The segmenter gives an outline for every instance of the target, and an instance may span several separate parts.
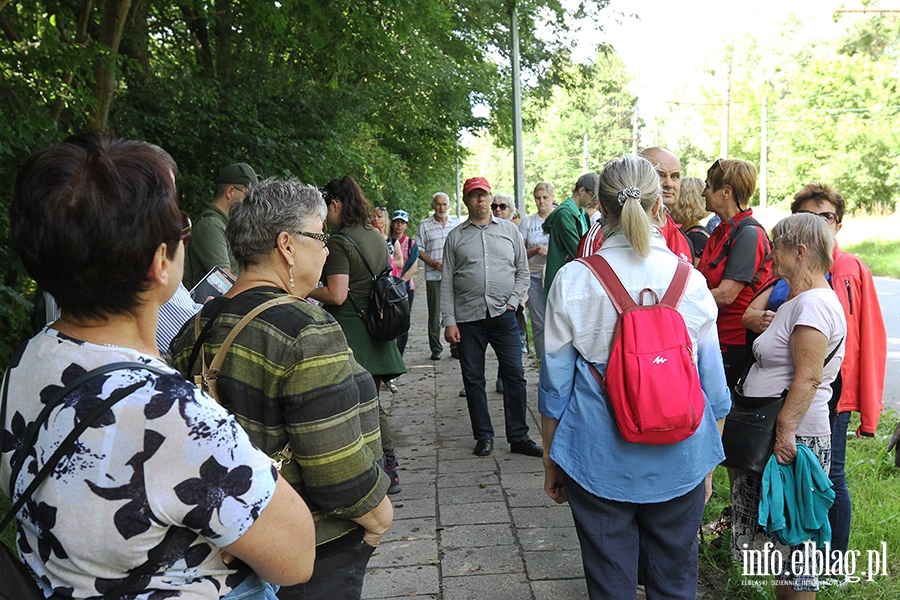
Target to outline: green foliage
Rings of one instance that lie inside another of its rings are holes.
[[[132,0],[118,51],[111,53],[103,9],[123,1],[35,0],[0,4],[4,26],[0,32],[0,217],[5,217],[17,168],[32,150],[96,124],[102,94],[98,69],[113,69],[117,78],[106,128],[115,135],[154,142],[171,153],[179,165],[178,183],[183,209],[194,215],[213,196],[212,178],[222,165],[245,160],[264,176],[295,177],[320,185],[348,173],[358,180],[374,205],[408,209],[415,220],[426,216],[435,190],[454,190],[459,133],[483,127],[501,135],[509,135],[510,3],[506,0],[398,0],[393,2],[297,0]],[[603,9],[608,0],[589,0],[567,9],[561,1],[517,1],[522,69],[526,96],[547,97],[552,86],[570,77],[564,69],[574,37],[570,25]],[[0,271],[0,324],[10,339],[22,337],[29,289],[32,285],[11,256],[7,242],[0,251],[5,260]],[[491,107],[489,118],[473,116],[473,104]],[[11,342],[0,342],[0,364],[8,355]]]
[[[584,136],[587,135],[587,171],[599,171],[608,160],[631,152],[632,116],[637,99],[627,90],[629,81],[624,64],[613,51],[600,52],[593,65],[568,65],[563,69],[565,85],[554,85],[547,99],[534,97],[525,107],[525,118],[535,123],[523,132],[526,201],[530,203],[532,189],[539,181],[548,181],[556,186],[556,200],[562,202],[584,170]],[[469,148],[471,154],[465,166],[463,177],[486,176],[495,191],[513,192],[513,156],[503,140],[486,132],[474,139]],[[529,212],[535,208],[529,204]]]

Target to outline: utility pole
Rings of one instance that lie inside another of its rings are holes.
[[[460,170],[459,149],[459,137],[457,134],[456,143],[456,215],[459,220],[461,213],[460,203],[461,197]]]
[[[732,68],[730,62],[727,66],[727,75],[725,92],[723,102],[722,128],[721,135],[720,157],[726,159],[729,157],[729,138],[730,116],[730,102],[731,80],[731,72]]]
[[[762,96],[761,125],[761,145],[760,168],[760,208],[764,215],[767,205],[767,95]]]
[[[516,5],[513,1],[511,12],[511,42],[513,101],[514,159],[514,182],[515,186],[514,195],[516,205],[520,215],[525,216],[526,210],[524,192],[524,166],[522,120],[522,109],[519,52],[518,21]]]
[[[638,152],[638,117],[636,109],[632,116],[632,156],[637,156]]]
[[[588,173],[588,135],[586,132],[583,137],[583,150],[582,157],[583,173]]]

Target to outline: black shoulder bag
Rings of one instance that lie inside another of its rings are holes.
[[[35,491],[55,468],[60,460],[71,448],[81,433],[91,426],[93,422],[117,402],[143,386],[145,382],[141,381],[116,391],[92,410],[68,435],[30,483],[0,523],[0,533],[10,523]],[[83,374],[55,394],[26,432],[18,463],[11,466],[10,494],[27,455],[35,443],[40,427],[49,416],[50,412],[73,390],[89,380],[106,373],[122,369],[144,369],[162,375],[169,374],[151,366],[135,362],[120,362],[102,366]],[[0,543],[0,600],[46,600],[26,565],[17,558],[5,544]],[[129,587],[142,577],[158,568],[167,549],[165,544],[161,544],[148,554],[148,561],[134,569],[119,585],[103,596],[103,600],[116,600],[126,593]],[[5,429],[9,380],[9,370],[7,370],[3,387],[0,409],[0,449],[2,449]]]
[[[743,395],[743,386],[747,376],[755,361],[755,355],[748,363],[732,394],[732,408],[725,420],[722,436],[722,443],[726,458],[721,464],[726,467],[746,472],[761,477],[773,451],[776,434],[777,417],[784,405],[789,388],[784,390],[779,397],[750,397]],[[824,361],[823,367],[829,363],[843,343],[843,338]]]
[[[365,326],[367,333],[374,339],[380,341],[391,341],[410,330],[410,311],[409,300],[405,281],[393,274],[388,259],[385,269],[376,275],[365,258],[359,246],[349,235],[340,232],[335,234],[346,238],[354,246],[372,278],[373,286],[370,296],[367,311],[362,311],[354,299],[352,294],[348,289],[348,297]]]

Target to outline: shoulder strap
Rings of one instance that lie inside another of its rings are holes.
[[[735,238],[740,230],[746,226],[754,226],[763,229],[762,225],[752,217],[748,217],[743,219],[731,230],[719,255],[712,261],[708,264],[711,268],[715,268],[730,254]]]
[[[208,319],[206,325],[201,329],[201,320],[206,306],[197,313],[194,320],[195,336],[195,343],[192,349],[185,372],[189,375],[192,371],[203,345],[210,333],[217,317],[229,307],[231,302],[237,298],[236,296],[222,303],[222,307],[207,313]]]
[[[235,338],[246,326],[251,321],[258,315],[269,308],[278,305],[292,303],[301,299],[299,297],[291,295],[286,295],[271,299],[259,305],[249,312],[233,327],[220,346],[208,368],[204,370],[203,379],[216,375],[224,362],[229,348]],[[218,397],[214,398],[218,403]]]
[[[353,238],[342,232],[338,232],[333,235],[338,235],[343,237],[350,241],[352,245],[357,251],[363,263],[367,269],[370,273],[373,280],[376,278],[376,275],[365,258],[360,248]]]
[[[600,254],[595,254],[588,257],[575,259],[579,262],[587,266],[605,289],[618,313],[622,313],[627,309],[636,306],[636,304],[606,260]]]
[[[134,362],[117,362],[98,367],[81,375],[60,390],[49,400],[25,434],[20,453],[20,459],[15,465],[11,465],[11,474],[10,488],[12,492],[27,453],[34,446],[41,425],[47,420],[53,409],[60,404],[69,393],[89,380],[109,372],[118,370],[140,368],[150,370],[159,374],[164,374],[165,372],[145,364]],[[0,425],[6,424],[4,420]]]
[[[675,274],[671,282],[660,303],[676,310],[686,290],[692,268],[688,262],[679,259]]]

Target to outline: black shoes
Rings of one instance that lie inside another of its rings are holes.
[[[390,485],[386,493],[392,495],[401,491],[397,469],[393,469],[386,472],[390,479]]]
[[[450,353],[452,358],[457,359],[459,359],[459,352],[457,347],[451,347]]]
[[[458,396],[461,397],[466,397],[467,395],[466,389],[464,388],[462,388],[459,393]]]
[[[496,392],[500,394],[504,394],[504,387],[503,380],[499,378],[496,381]]]
[[[543,457],[543,451],[541,447],[536,444],[532,439],[525,439],[510,444],[510,450],[511,452],[533,457]]]
[[[476,456],[489,456],[493,451],[493,439],[487,439],[485,440],[478,440],[473,451]]]
[[[434,361],[441,360],[441,353],[436,351],[432,353],[430,359],[430,360]]]

